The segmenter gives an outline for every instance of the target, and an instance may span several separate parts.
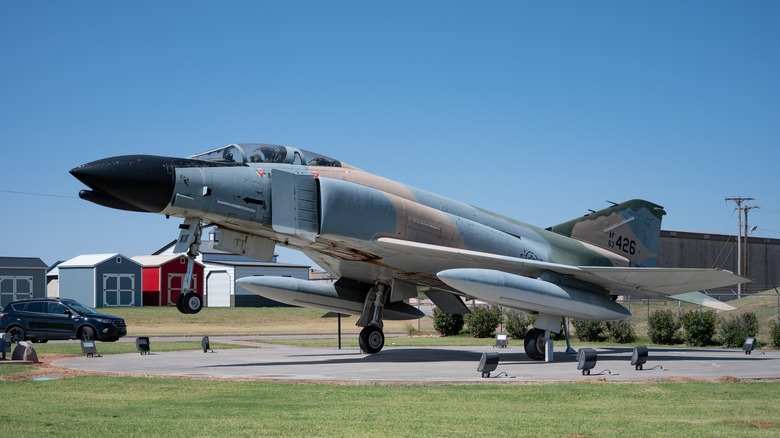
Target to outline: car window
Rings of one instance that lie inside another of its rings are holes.
[[[45,313],[45,302],[29,302],[26,309],[27,312],[36,313]]]
[[[13,310],[16,311],[24,311],[25,307],[27,303],[25,302],[21,302],[23,303],[15,303],[10,305]]]
[[[48,313],[53,314],[63,315],[64,314],[68,311],[67,307],[59,303],[55,302],[49,302],[48,305]]]

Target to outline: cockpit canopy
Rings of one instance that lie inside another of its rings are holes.
[[[228,165],[245,165],[255,163],[283,163],[295,165],[338,167],[350,167],[337,160],[315,153],[293,147],[265,144],[232,144],[194,155],[189,158]]]

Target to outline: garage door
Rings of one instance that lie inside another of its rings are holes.
[[[211,271],[207,277],[206,294],[206,302],[208,307],[230,307],[231,303],[231,277],[227,271]]]

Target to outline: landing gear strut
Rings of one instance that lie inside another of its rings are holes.
[[[200,219],[190,218],[180,225],[181,231],[177,248],[190,242],[187,251],[188,262],[182,291],[176,301],[176,307],[181,313],[188,314],[196,314],[202,309],[203,305],[202,297],[196,294],[192,288],[192,282],[195,260],[199,253],[199,248],[201,241],[200,237],[202,230]]]
[[[363,311],[356,325],[364,327],[360,332],[359,341],[360,348],[364,353],[371,354],[378,353],[383,348],[385,341],[385,336],[383,332],[383,328],[382,315],[385,302],[389,294],[389,286],[378,283],[369,292],[366,297]]]

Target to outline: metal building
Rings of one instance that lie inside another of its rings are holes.
[[[46,272],[48,268],[46,264],[39,258],[22,257],[0,257],[0,309],[4,308],[9,302],[20,299],[35,298],[42,298],[46,296]]]
[[[59,297],[64,298],[70,298],[92,307],[127,306],[142,306],[142,266],[130,258],[117,253],[107,254],[81,255],[59,264]]]
[[[657,263],[658,267],[715,268],[728,270],[742,275],[752,280],[752,283],[741,285],[741,293],[753,293],[768,290],[780,285],[780,239],[749,237],[746,245],[744,239],[739,252],[737,244],[737,236],[718,234],[662,230],[659,245]],[[729,295],[735,295],[738,288],[734,287],[712,291],[717,294],[724,294],[724,299]],[[738,270],[738,251],[743,257]]]

